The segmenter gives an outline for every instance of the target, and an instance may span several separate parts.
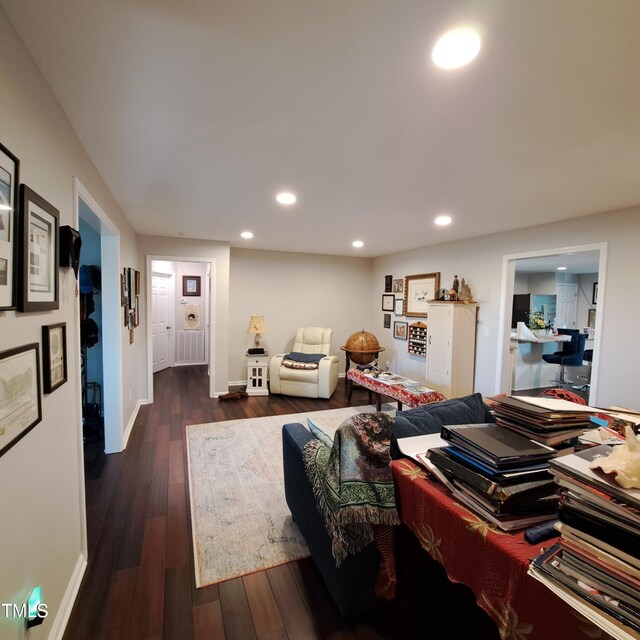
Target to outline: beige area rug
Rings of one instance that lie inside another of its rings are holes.
[[[357,413],[375,411],[370,405],[357,407],[186,426],[187,448],[196,585],[201,587],[309,556],[309,551],[291,516],[285,500],[282,464],[281,429],[285,423],[299,422],[306,426],[309,415],[331,435],[346,418]]]

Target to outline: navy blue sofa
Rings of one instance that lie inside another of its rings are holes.
[[[314,437],[304,426],[297,422],[283,425],[283,457],[285,496],[292,515],[310,549],[311,555],[335,603],[343,616],[352,616],[380,604],[374,592],[378,570],[379,554],[373,543],[357,555],[350,556],[337,567],[331,552],[331,540],[326,530],[323,518],[317,510],[312,487],[305,472],[302,454],[303,446]],[[391,444],[391,458],[402,457],[397,446],[397,438],[430,433],[438,433],[443,425],[493,422],[492,418],[479,393],[466,397],[421,406],[397,414]]]

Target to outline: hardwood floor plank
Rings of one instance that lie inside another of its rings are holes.
[[[183,441],[174,440],[170,442],[169,465],[169,473],[168,480],[169,484],[184,484],[185,480],[184,465],[184,456]]]
[[[134,600],[134,610],[142,614],[133,616],[131,637],[135,640],[145,639],[151,636],[162,635],[164,606],[164,563],[166,524],[165,517],[147,519],[144,529],[144,537],[141,562]]]
[[[167,423],[157,427],[156,448],[156,462],[160,460],[168,460],[169,456],[170,432],[171,427]]]
[[[221,606],[219,601],[215,601],[201,606],[197,606],[193,608],[194,628],[194,640],[225,640],[224,628],[222,618]]]
[[[108,502],[103,502],[99,503],[93,503],[88,505],[86,514],[87,520],[87,552],[90,559],[94,557],[95,553],[106,515],[109,504]]]
[[[255,629],[252,620],[251,612],[246,595],[243,582],[241,578],[235,579],[223,582],[218,585],[226,640],[257,640]]]
[[[104,622],[98,636],[101,640],[110,640],[116,638],[128,638],[133,614],[133,603],[138,574],[138,568],[116,571],[112,575],[105,605]]]
[[[273,631],[284,628],[284,624],[274,597],[269,580],[265,571],[261,571],[242,577],[257,637],[261,639],[265,637]]]
[[[169,568],[189,565],[189,548],[186,503],[186,492],[184,484],[171,484],[168,488],[167,521],[167,536],[165,565]]]
[[[298,640],[318,640],[319,638],[308,610],[291,572],[289,564],[286,564],[266,570],[267,575],[286,630],[289,637]]]
[[[145,484],[139,484],[135,486],[132,500],[128,508],[117,561],[115,567],[117,571],[140,566],[143,543],[143,536],[145,529],[145,525],[147,518],[147,508],[149,500],[149,485]]]
[[[190,594],[190,587],[189,582],[190,578],[188,564],[180,567],[171,567],[166,569],[165,576],[163,640],[183,640],[187,638],[193,638],[194,634],[192,604]]]

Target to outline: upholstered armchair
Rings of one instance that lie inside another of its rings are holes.
[[[287,354],[281,354],[271,357],[269,373],[271,393],[301,397],[318,398],[330,398],[337,385],[338,379],[338,357],[329,355],[331,343],[332,329],[317,327],[306,327],[297,330],[292,350]]]

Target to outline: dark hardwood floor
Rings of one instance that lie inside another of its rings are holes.
[[[374,640],[392,637],[392,607],[352,620],[344,620],[339,614],[310,558],[200,589],[195,588],[186,466],[185,425],[248,417],[284,414],[348,406],[342,379],[330,401],[271,396],[225,401],[208,399],[208,381],[205,366],[171,368],[154,375],[154,404],[141,407],[125,452],[105,456],[88,452],[86,462],[86,491],[89,563],[64,636],[65,640],[116,639],[163,639],[251,640],[361,639]],[[367,404],[367,392],[355,392],[352,404]]]

